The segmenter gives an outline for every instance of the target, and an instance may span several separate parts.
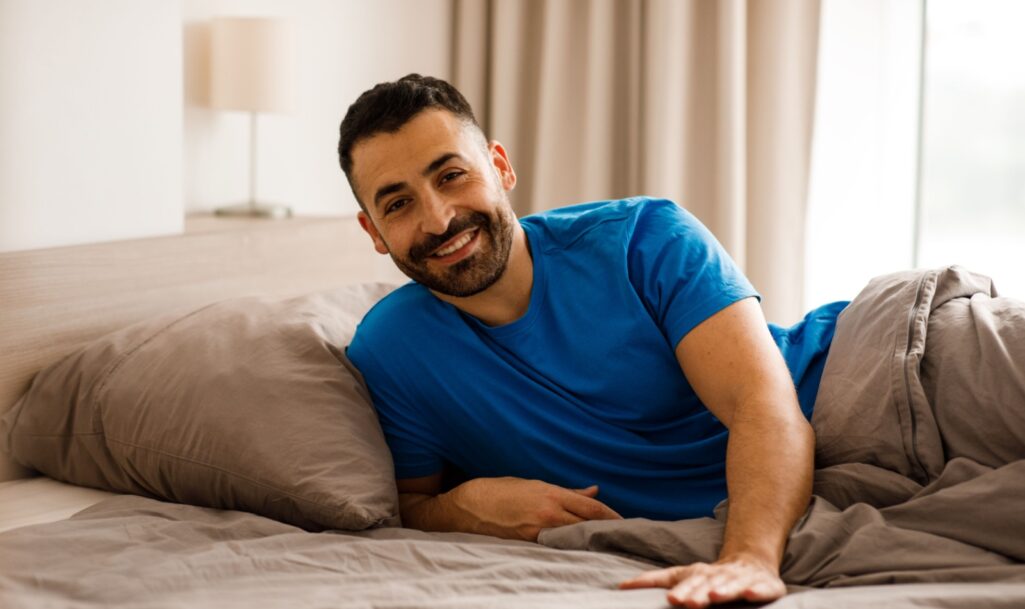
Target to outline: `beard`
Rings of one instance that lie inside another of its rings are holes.
[[[508,206],[498,205],[493,215],[489,215],[478,211],[453,218],[447,230],[442,235],[432,235],[411,247],[406,257],[397,256],[393,250],[389,252],[396,265],[405,275],[433,291],[453,297],[468,297],[478,294],[497,282],[506,269],[512,245],[515,217]],[[474,238],[479,240],[476,251],[464,259],[440,269],[431,269],[429,265],[431,253],[458,234],[471,228],[477,228],[478,233]]]

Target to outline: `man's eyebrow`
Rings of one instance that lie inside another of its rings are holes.
[[[465,158],[460,154],[452,152],[448,152],[442,154],[434,160],[423,170],[422,175],[427,177],[450,160],[454,158],[465,161]],[[374,203],[375,207],[379,206],[382,199],[387,196],[408,186],[406,182],[395,182],[383,186],[376,191],[374,198]]]
[[[406,182],[396,182],[383,186],[377,190],[374,199],[374,203],[375,207],[379,207],[382,199],[387,196],[407,186]]]
[[[443,165],[453,158],[466,161],[459,153],[449,152],[441,155],[429,164],[422,173],[422,177],[428,177]]]

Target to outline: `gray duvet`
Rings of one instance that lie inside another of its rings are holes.
[[[1025,303],[997,296],[989,279],[955,266],[937,270],[890,274],[874,279],[840,315],[812,421],[817,435],[815,498],[791,533],[781,571],[792,592],[770,607],[1025,607]],[[615,584],[653,566],[715,560],[727,504],[722,504],[714,517],[663,523],[639,519],[589,522],[543,531],[537,544],[455,533],[425,533],[403,528],[314,533],[251,514],[194,507],[129,496],[109,499],[62,522],[22,528],[0,535],[0,607],[428,607],[666,607],[664,589],[618,591]]]

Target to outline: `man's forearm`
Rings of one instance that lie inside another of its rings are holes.
[[[542,529],[570,524],[585,520],[622,518],[615,511],[594,498],[599,491],[596,485],[583,489],[568,489],[541,481],[510,477],[470,479],[446,493],[435,496],[425,494],[399,493],[400,509],[404,526],[429,531],[456,531],[490,535],[503,538],[535,541]]]
[[[476,520],[451,500],[451,496],[447,493],[434,496],[425,494],[409,493],[399,494],[400,510],[403,526],[426,531],[446,531],[475,532]]]
[[[720,560],[745,555],[758,559],[774,569],[778,569],[788,534],[794,523],[806,509],[810,499],[813,473],[814,435],[811,427],[799,412],[793,416],[746,416],[746,411],[763,413],[774,411],[752,403],[738,408],[731,426],[727,452],[727,479],[729,498],[729,509]],[[776,398],[797,401],[793,392]]]

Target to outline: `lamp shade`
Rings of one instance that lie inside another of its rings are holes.
[[[295,48],[294,24],[291,19],[278,17],[220,17],[213,20],[211,30],[211,105],[217,109],[257,112],[290,112],[294,105]]]

